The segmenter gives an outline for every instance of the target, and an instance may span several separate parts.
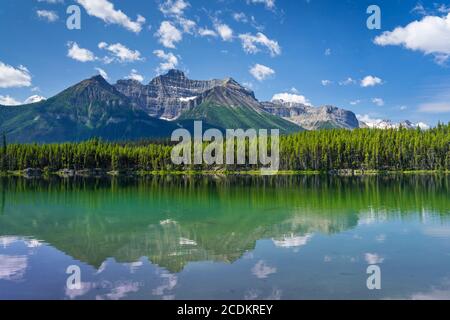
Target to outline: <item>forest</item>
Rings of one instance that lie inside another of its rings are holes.
[[[388,129],[390,130],[370,129],[343,130],[343,129],[308,131],[280,137],[280,171],[312,171],[329,172],[335,170],[390,171],[450,171],[450,124],[440,124],[429,130]],[[21,171],[30,168],[40,169],[44,172],[55,172],[66,169],[75,171],[94,169],[110,172],[149,172],[218,171],[226,172],[249,171],[260,169],[255,165],[217,166],[200,165],[178,166],[171,162],[171,151],[174,145],[169,141],[109,142],[97,139],[76,143],[48,144],[7,144],[7,136],[3,135],[0,158],[0,165],[2,174]]]

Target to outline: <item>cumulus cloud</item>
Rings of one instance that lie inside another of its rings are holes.
[[[100,75],[106,80],[108,80],[108,75],[106,71],[100,68],[96,67],[95,69],[98,73]]]
[[[323,86],[328,86],[332,84],[332,81],[330,80],[322,80],[321,83]]]
[[[123,63],[128,62],[132,62],[139,61],[143,60],[139,51],[137,50],[132,50],[120,43],[112,44],[108,44],[105,42],[101,42],[98,44],[98,48],[106,50],[113,55],[113,60],[116,60]],[[112,61],[107,59],[108,61],[106,62],[108,62]]]
[[[215,31],[207,28],[201,28],[198,30],[198,34],[202,37],[217,37],[218,35]]]
[[[382,79],[379,78],[374,76],[368,75],[370,76],[367,76],[363,79],[362,79],[360,84],[362,88],[363,87],[370,87],[378,85],[380,85],[383,83]]]
[[[181,41],[182,39],[182,33],[169,21],[163,21],[160,26],[158,30],[155,34],[155,36],[159,37],[159,41],[164,47],[171,48],[175,48],[176,43]]]
[[[0,105],[7,106],[13,106],[20,105],[21,103],[21,102],[8,95],[5,96],[1,95],[0,96]]]
[[[373,98],[372,101],[375,105],[380,106],[384,106],[385,104],[384,100],[381,98]]]
[[[247,0],[247,3],[258,4],[264,4],[266,8],[274,10],[276,6],[275,1],[276,0]]]
[[[184,14],[184,10],[190,6],[191,5],[187,2],[183,0],[175,0],[177,1],[169,0],[164,1],[159,7],[160,10],[163,14],[168,15],[173,15],[180,16]]]
[[[390,45],[397,46],[402,46],[407,49],[422,52],[427,55],[434,55],[437,63],[444,63],[450,56],[450,12],[448,15],[443,17],[437,16],[425,16],[419,21],[415,21],[410,23],[404,27],[398,27],[391,31],[387,31],[374,39],[374,43],[381,46],[386,46]]]
[[[130,74],[125,78],[128,79],[129,79],[141,82],[145,79],[144,78],[142,75],[140,75],[136,69],[132,69]]]
[[[245,13],[241,12],[236,12],[232,14],[233,19],[238,22],[248,23],[248,19]]]
[[[303,95],[287,93],[280,93],[274,95],[271,101],[281,101],[291,103],[298,103],[306,105],[311,105],[310,101],[304,96]]]
[[[16,68],[12,66],[6,64],[0,61],[0,88],[23,87],[27,87],[31,86],[31,75],[29,71],[25,66],[21,65]]]
[[[157,73],[163,73],[171,69],[175,69],[178,65],[179,62],[178,59],[173,53],[169,52],[167,53],[162,50],[156,50],[153,52],[155,56],[162,60],[157,69]]]
[[[250,73],[253,77],[259,81],[262,81],[275,74],[275,71],[269,67],[259,64],[255,64],[254,66],[250,68]]]
[[[135,33],[139,33],[142,29],[142,27],[146,20],[142,15],[138,15],[136,21],[132,21],[127,15],[120,10],[116,10],[113,3],[112,3],[107,0],[77,0],[78,3],[83,6],[89,15],[94,16],[100,19],[109,24],[115,24],[123,26],[126,29]]]
[[[197,25],[195,21],[182,17],[178,17],[176,20],[182,29],[184,33],[192,34],[195,32]]]
[[[43,10],[37,10],[36,13],[39,18],[45,20],[49,22],[54,22],[58,20],[59,18],[59,17],[55,11]]]
[[[233,30],[226,24],[220,23],[216,23],[215,26],[215,28],[220,37],[225,41],[232,41],[233,37]]]
[[[356,80],[355,80],[350,77],[348,77],[348,78],[344,80],[339,82],[339,85],[343,86],[352,85],[350,84],[355,84],[356,82]]]
[[[79,47],[79,45],[75,42],[68,42],[67,47],[68,45],[68,51],[67,56],[75,60],[82,62],[88,62],[93,61],[97,58],[95,56],[90,50]]]
[[[36,103],[41,101],[46,100],[46,98],[42,96],[37,95],[33,95],[29,97],[24,101],[23,102],[19,101],[12,97],[8,95],[4,96],[0,94],[0,105],[9,106],[15,106],[25,104],[29,104]]]
[[[259,46],[265,47],[269,51],[271,56],[276,56],[281,54],[281,48],[277,41],[269,39],[267,36],[260,32],[254,35],[248,33],[239,35],[239,37],[241,40],[243,48],[245,52],[250,54],[254,54],[260,51]]]

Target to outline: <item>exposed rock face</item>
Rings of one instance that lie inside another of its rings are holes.
[[[264,111],[261,105],[256,99],[254,93],[250,91],[231,78],[223,80],[220,84],[209,89],[205,91],[195,99],[193,100],[197,106],[204,102],[209,101],[214,101],[215,104],[226,106],[233,108],[240,107],[245,107],[253,109],[259,112],[264,112]]]
[[[326,129],[337,128],[352,129],[359,128],[359,122],[355,114],[352,112],[332,106],[314,107],[299,103],[287,102],[280,100],[275,100],[271,102],[263,102],[262,105],[265,111],[278,116],[295,123],[309,130]]]
[[[227,129],[278,129],[284,134],[303,130],[300,126],[271,114],[264,110],[260,102],[255,97],[253,92],[245,88],[231,78],[223,81],[220,85],[206,91],[192,101],[195,106],[180,115],[179,120],[184,124],[188,121],[197,120],[201,120],[208,126],[224,130]]]
[[[147,86],[133,80],[121,80],[115,85],[116,89],[129,98],[141,109],[153,117],[174,120],[178,118],[183,112],[192,108],[199,104],[199,100],[197,98],[207,91],[215,87],[222,85],[229,80],[207,80],[205,81],[188,79],[182,71],[176,70],[170,70],[167,74],[159,76],[152,80]]]
[[[134,102],[120,92],[99,75],[83,81],[49,99],[32,104],[14,107],[0,107],[0,129],[8,134],[8,141],[23,143],[46,143],[76,141],[80,141],[96,137],[111,141],[122,140],[134,140],[153,137],[166,137],[176,128],[175,124],[151,117],[136,106]]]

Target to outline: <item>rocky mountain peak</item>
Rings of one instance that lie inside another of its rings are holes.
[[[359,127],[359,122],[356,116],[353,112],[338,108],[334,106],[328,105],[320,107],[315,107],[296,102],[280,100],[274,100],[270,102],[263,102],[262,104],[264,109],[268,112],[295,123],[309,130],[336,128],[354,129]]]
[[[185,79],[186,77],[184,72],[180,70],[174,69],[170,69],[165,76],[167,77],[178,78]]]

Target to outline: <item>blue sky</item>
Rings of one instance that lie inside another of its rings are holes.
[[[0,6],[0,103],[18,104],[33,95],[49,97],[74,84],[103,70],[111,84],[122,78],[133,77],[146,83],[159,73],[173,67],[183,70],[193,79],[203,79],[232,77],[253,89],[259,100],[270,100],[274,95],[281,94],[286,99],[308,102],[315,106],[330,104],[348,109],[367,119],[409,120],[434,124],[438,121],[450,122],[450,1],[387,0],[383,1],[343,0],[125,0],[2,0]],[[366,25],[368,5],[377,4],[381,10],[381,30],[369,30]],[[71,5],[78,5],[81,10],[81,30],[70,30],[66,27],[67,9]]]

